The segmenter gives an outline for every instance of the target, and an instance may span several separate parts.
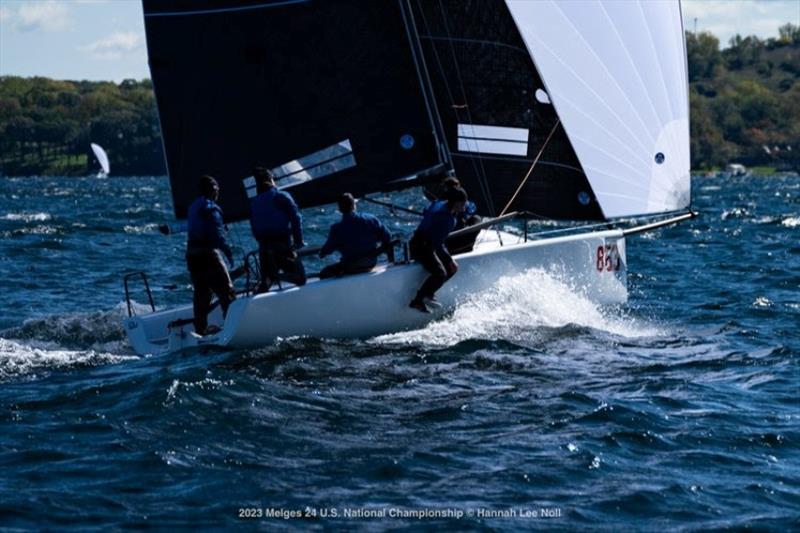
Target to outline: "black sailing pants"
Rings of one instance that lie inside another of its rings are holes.
[[[377,263],[377,258],[371,256],[347,262],[343,261],[324,267],[320,273],[318,278],[322,279],[369,272],[373,270]]]
[[[261,279],[257,292],[266,292],[274,282],[278,280],[281,272],[285,273],[280,279],[302,287],[306,282],[306,274],[302,261],[292,250],[288,238],[284,239],[259,239],[259,264]]]
[[[227,313],[230,304],[235,298],[235,292],[227,269],[220,253],[216,250],[189,250],[186,254],[187,265],[194,290],[193,301],[194,327],[196,333],[203,335],[207,328],[207,317],[211,309],[211,303],[212,293],[217,295],[224,318]]]
[[[431,274],[424,282],[417,293],[415,299],[420,300],[423,298],[433,298],[437,290],[443,286],[445,282],[451,278],[455,273],[456,269],[449,269],[454,260],[446,251],[440,250],[435,250],[429,241],[415,232],[410,242],[410,251],[412,259],[422,264],[425,269]]]

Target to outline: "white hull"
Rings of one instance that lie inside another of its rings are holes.
[[[419,328],[453,310],[459,302],[492,286],[500,277],[520,273],[532,268],[540,268],[559,276],[593,302],[604,304],[624,303],[627,299],[625,241],[621,230],[608,230],[511,244],[519,239],[505,234],[502,247],[496,237],[486,242],[486,238],[498,233],[491,231],[482,232],[475,250],[457,257],[459,272],[436,294],[443,307],[428,315],[409,308],[408,304],[427,274],[419,264],[381,265],[371,273],[324,280],[312,279],[303,287],[292,287],[255,296],[241,297],[232,304],[221,331],[214,335],[200,337],[194,334],[192,325],[168,329],[170,321],[192,317],[192,307],[188,306],[127,318],[124,325],[134,350],[140,354],[159,354],[205,345],[239,348],[268,345],[278,338],[301,336],[328,338],[364,338],[394,332]],[[209,323],[222,325],[221,313],[217,308],[209,318]]]

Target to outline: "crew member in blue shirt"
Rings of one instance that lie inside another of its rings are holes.
[[[274,176],[268,169],[257,166],[254,170],[258,193],[250,202],[250,220],[252,232],[259,245],[259,257],[261,280],[257,292],[266,292],[279,277],[300,287],[306,283],[306,275],[302,262],[295,251],[304,246],[301,214],[292,196],[287,192],[279,190],[275,185]]]
[[[445,245],[445,241],[451,231],[455,228],[458,218],[463,214],[468,198],[466,193],[461,187],[455,187],[447,190],[447,200],[438,202],[424,213],[423,219],[415,231],[410,242],[410,251],[413,259],[421,263],[430,274],[418,291],[414,299],[410,302],[409,306],[422,312],[426,313],[430,312],[426,304],[438,305],[435,296],[436,291],[457,272],[458,266]]]
[[[333,224],[330,229],[328,238],[318,254],[322,258],[334,252],[339,252],[341,257],[339,262],[325,267],[320,274],[321,279],[371,271],[376,265],[378,255],[382,252],[391,252],[391,237],[387,229],[375,216],[356,212],[356,201],[350,193],[343,193],[338,201],[339,210],[342,215],[341,221]],[[376,248],[376,244],[380,244],[380,248]]]
[[[447,192],[452,189],[457,188],[462,188],[459,179],[454,176],[448,176],[440,183],[424,188],[423,192],[427,199],[431,202],[424,212],[434,208],[438,202],[446,202]],[[456,254],[472,251],[478,232],[476,232],[456,237],[448,238],[446,244],[448,249],[451,253]],[[479,223],[481,221],[481,217],[477,215],[477,208],[474,202],[466,201],[464,212],[458,217],[454,231]]]
[[[228,271],[222,258],[222,253],[233,267],[233,255],[225,236],[226,230],[223,220],[222,210],[216,202],[219,195],[219,186],[214,178],[206,175],[201,177],[199,183],[200,196],[189,206],[187,219],[188,237],[186,259],[194,291],[193,300],[193,320],[195,332],[201,336],[212,332],[208,330],[207,317],[211,309],[212,293],[217,295],[224,318],[231,303],[235,298],[235,292]]]

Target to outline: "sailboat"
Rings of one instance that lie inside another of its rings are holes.
[[[105,150],[99,145],[95,143],[90,143],[90,147],[95,156],[96,160],[100,166],[100,169],[97,174],[96,177],[104,178],[108,176],[110,171],[110,165],[108,156]]]
[[[628,299],[626,237],[691,218],[687,60],[679,1],[648,1],[404,0],[319,2],[302,0],[205,0],[196,4],[178,0],[143,0],[150,69],[156,94],[176,219],[185,219],[198,176],[211,173],[221,184],[220,202],[229,224],[248,219],[249,198],[254,194],[253,165],[268,165],[302,208],[332,203],[344,191],[363,197],[426,185],[455,172],[486,221],[462,231],[480,231],[474,250],[455,256],[461,269],[437,294],[443,307],[429,316],[407,306],[427,273],[404,255],[365,274],[322,280],[313,278],[302,288],[285,283],[261,295],[245,289],[223,318],[218,308],[209,318],[221,326],[218,333],[200,337],[191,330],[192,305],[156,310],[150,297],[151,312],[137,314],[128,294],[128,284],[145,273],[131,273],[124,279],[130,316],[123,321],[133,349],[142,354],[159,354],[205,345],[238,348],[266,345],[286,336],[365,337],[421,327],[451,311],[462,299],[491,287],[500,277],[539,268],[562,276],[592,301],[602,304],[624,303]],[[500,227],[513,218],[596,222],[566,233],[510,234]]]

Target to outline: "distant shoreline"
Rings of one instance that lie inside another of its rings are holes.
[[[0,175],[0,179],[32,179],[43,178],[94,179],[100,180],[111,179],[162,178],[168,179],[168,174],[145,174],[113,175],[105,177],[99,177],[92,175],[73,175],[51,174],[39,174],[37,175]],[[781,169],[773,167],[766,167],[760,166],[746,169],[747,173],[744,177],[764,178],[765,177],[781,177],[795,175],[800,175],[800,169],[795,170]],[[725,170],[720,168],[714,169],[691,169],[690,174],[694,177],[703,177],[716,176],[724,174]]]
[[[166,169],[152,80],[125,80],[121,83],[55,80],[41,77],[0,76],[0,175],[19,176],[87,176],[99,169],[89,143],[100,144],[108,154],[112,175],[164,175]],[[779,38],[735,37],[722,50],[718,39],[709,32],[686,32],[686,44],[690,108],[690,141],[691,165],[699,173],[713,171],[730,163],[767,169],[800,168],[800,26],[790,23],[779,28]]]

